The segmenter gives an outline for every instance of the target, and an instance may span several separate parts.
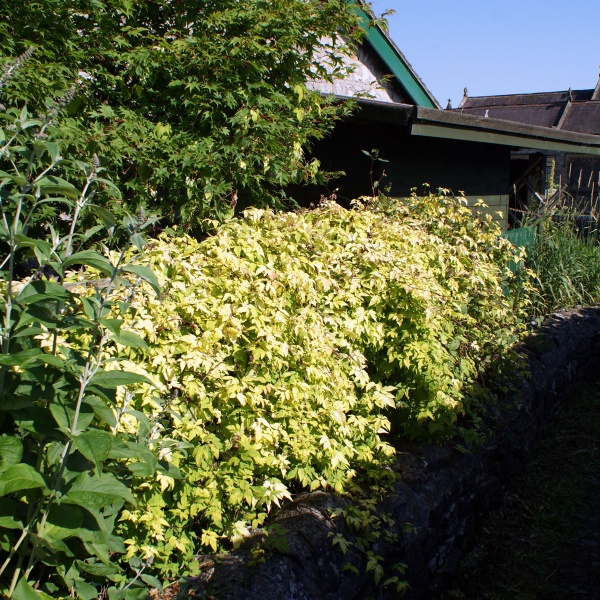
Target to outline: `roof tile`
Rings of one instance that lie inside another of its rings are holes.
[[[493,96],[465,97],[457,110],[469,114],[533,125],[558,128],[570,131],[600,135],[600,101],[592,99],[594,90],[579,90]]]

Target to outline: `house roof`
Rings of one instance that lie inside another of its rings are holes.
[[[465,96],[456,111],[465,114],[504,120],[543,127],[596,135],[600,135],[600,80],[595,89],[579,90],[572,90],[553,92],[471,97]]]
[[[355,98],[361,108],[357,118],[406,126],[411,135],[453,139],[509,146],[516,148],[572,151],[583,154],[600,155],[600,136],[590,135],[600,133],[594,129],[589,131],[588,120],[597,123],[600,109],[600,80],[596,89],[548,93],[471,98],[465,97],[457,111],[443,110],[435,98],[418,76],[406,58],[384,30],[375,21],[365,0],[348,0],[354,2],[354,8],[358,12],[365,35],[364,42],[383,62],[414,104]],[[578,103],[588,103],[582,111]],[[345,95],[336,94],[342,101]],[[575,104],[575,111],[568,111]]]
[[[357,100],[360,110],[356,117],[369,121],[389,123],[406,127],[411,135],[461,140],[509,146],[516,148],[568,151],[580,154],[600,155],[600,136],[579,132],[549,128],[453,111],[447,111],[405,104],[384,102],[361,98]]]
[[[374,22],[373,17],[367,4],[364,0],[356,0],[355,9],[359,16],[361,25],[365,31],[364,43],[379,57],[399,84],[406,92],[416,105],[432,108],[441,108],[439,103],[420,78],[402,53],[384,29]]]
[[[566,113],[560,129],[578,132],[600,135],[600,101],[591,101],[587,103],[576,103],[572,104]]]

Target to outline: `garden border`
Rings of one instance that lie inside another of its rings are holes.
[[[476,453],[463,453],[452,441],[439,445],[407,445],[398,452],[396,468],[401,475],[392,494],[382,508],[393,517],[398,538],[395,542],[379,539],[373,546],[373,552],[383,557],[386,573],[393,574],[393,566],[402,563],[408,568],[403,578],[411,584],[407,598],[422,598],[431,586],[455,570],[466,544],[480,519],[499,497],[510,478],[521,470],[564,402],[573,386],[589,377],[597,377],[600,364],[600,308],[582,308],[555,314],[518,349],[526,360],[529,376],[522,379],[517,389],[508,393],[498,402],[495,433]],[[222,600],[357,600],[374,596],[383,599],[399,597],[393,585],[375,591],[373,573],[366,573],[358,555],[351,550],[345,555],[331,547],[331,534],[345,533],[338,520],[330,519],[331,508],[347,506],[348,502],[322,492],[301,495],[280,512],[274,521],[286,531],[287,549],[268,552],[266,560],[255,565],[256,549],[269,543],[259,530],[238,551],[222,556],[200,557],[204,573],[193,585],[201,592]],[[358,575],[343,567],[348,562],[360,568]]]

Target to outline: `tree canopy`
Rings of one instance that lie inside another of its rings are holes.
[[[206,218],[223,218],[236,205],[276,205],[285,202],[284,186],[319,177],[319,163],[308,161],[303,153],[312,140],[324,136],[350,109],[306,89],[305,81],[312,75],[333,79],[346,73],[342,57],[347,50],[347,41],[360,31],[348,0],[141,0],[38,0],[19,2],[0,1],[0,59],[5,66],[32,46],[34,52],[3,92],[3,104],[21,105],[26,101],[31,111],[43,113],[51,109],[48,99],[58,99],[75,85],[60,126],[73,154],[97,154],[121,188],[128,209],[142,203],[194,227]]]

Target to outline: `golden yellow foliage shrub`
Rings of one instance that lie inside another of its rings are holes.
[[[301,490],[330,489],[343,494],[358,482],[376,481],[395,453],[387,438],[392,424],[401,435],[429,439],[450,433],[455,420],[465,409],[465,388],[508,351],[517,338],[521,316],[515,293],[516,283],[508,263],[519,259],[491,222],[479,221],[460,203],[441,194],[413,200],[390,210],[361,205],[350,211],[328,202],[314,211],[279,214],[266,210],[252,210],[220,227],[214,235],[200,243],[188,237],[162,237],[150,244],[143,262],[154,271],[163,287],[161,298],[149,292],[137,303],[130,329],[145,339],[150,348],[117,348],[130,354],[124,368],[148,375],[158,387],[142,386],[121,396],[122,410],[148,418],[146,438],[172,471],[137,489],[138,507],[124,512],[121,523],[130,552],[156,556],[155,563],[166,575],[178,572],[171,555],[190,567],[193,555],[233,545],[264,522],[271,509]]]

